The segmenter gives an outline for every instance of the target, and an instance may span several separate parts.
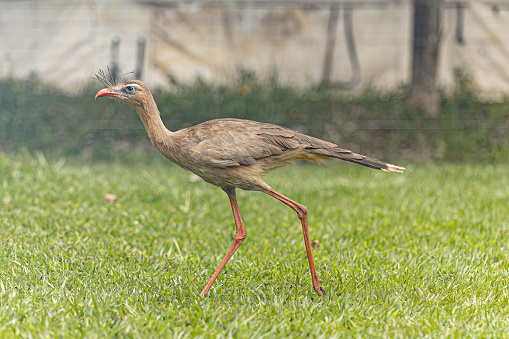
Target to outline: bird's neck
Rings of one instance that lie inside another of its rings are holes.
[[[153,145],[159,148],[159,145],[166,143],[166,144],[171,142],[171,136],[173,133],[166,128],[161,120],[160,113],[152,97],[148,99],[152,99],[142,103],[144,104],[135,108],[142,121],[151,141]]]

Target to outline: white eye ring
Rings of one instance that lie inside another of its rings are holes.
[[[136,88],[132,86],[129,86],[125,87],[125,89],[126,93],[131,94],[135,92],[136,90]]]

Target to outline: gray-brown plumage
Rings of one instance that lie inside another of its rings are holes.
[[[171,132],[164,126],[155,102],[148,88],[142,81],[133,80],[118,84],[101,74],[97,77],[108,87],[98,92],[96,97],[111,96],[129,104],[137,111],[154,146],[171,161],[201,177],[206,181],[223,189],[230,199],[237,231],[231,248],[201,293],[206,295],[222,269],[245,238],[246,234],[237,204],[235,193],[236,188],[263,192],[276,198],[295,210],[301,220],[313,285],[318,294],[324,293],[317,275],[311,251],[307,221],[307,208],[295,202],[275,191],[263,181],[262,176],[269,171],[292,163],[299,160],[321,161],[332,157],[389,172],[403,172],[404,168],[390,164],[343,149],[332,143],[308,136],[293,130],[270,124],[238,119],[220,119],[208,121],[198,125],[175,132]]]

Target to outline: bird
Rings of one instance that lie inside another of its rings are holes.
[[[193,172],[205,181],[222,189],[228,196],[231,206],[236,229],[232,245],[199,295],[206,296],[217,278],[229,260],[246,238],[246,232],[236,197],[236,190],[259,191],[277,199],[295,211],[301,223],[312,285],[318,295],[325,296],[325,290],[321,285],[322,281],[318,276],[312,253],[308,227],[308,212],[305,206],[294,201],[275,190],[262,179],[263,175],[270,171],[293,163],[297,160],[322,161],[326,159],[335,158],[351,162],[374,169],[390,172],[403,172],[405,168],[391,164],[344,149],[331,142],[312,137],[291,129],[272,124],[241,119],[227,118],[211,120],[173,132],[167,129],[163,123],[157,105],[147,85],[139,80],[122,80],[99,70],[95,77],[107,87],[98,91],[94,98],[112,97],[128,104],[137,112],[153,145],[167,158],[184,169]]]

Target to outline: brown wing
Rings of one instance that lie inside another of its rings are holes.
[[[286,151],[298,148],[317,147],[323,146],[336,147],[338,146],[315,138],[309,137],[292,130],[275,125],[239,119],[219,119],[206,122],[186,130],[188,134],[187,139],[191,141],[192,152],[203,161],[207,161],[218,167],[228,167],[253,164],[259,159],[282,154]]]

